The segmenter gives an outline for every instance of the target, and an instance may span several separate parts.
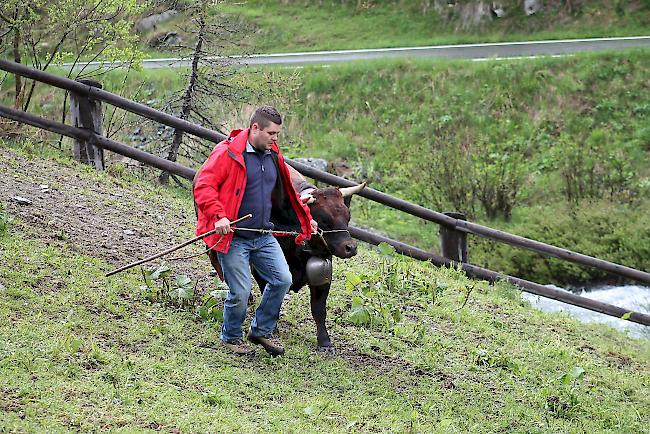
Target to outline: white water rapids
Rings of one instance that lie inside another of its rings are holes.
[[[650,327],[645,326],[575,306],[527,293],[522,293],[522,297],[530,302],[532,306],[546,312],[565,312],[583,322],[597,322],[607,324],[614,328],[628,332],[630,336],[650,338]],[[623,286],[603,286],[571,291],[575,294],[591,299],[599,301],[641,313],[650,314],[650,287],[634,285],[627,285]],[[555,289],[566,290],[553,285],[546,285]]]

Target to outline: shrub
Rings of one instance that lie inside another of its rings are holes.
[[[575,208],[562,204],[529,208],[517,215],[516,221],[510,224],[502,223],[500,229],[543,242],[638,269],[645,270],[650,269],[650,230],[645,219],[650,211],[650,202],[644,202],[637,205],[622,205],[603,200],[589,202],[583,201]],[[495,270],[541,283],[572,284],[612,279],[616,277],[602,271],[561,260],[547,257],[534,252],[521,249],[482,238],[472,237],[470,241],[470,258],[473,263]]]

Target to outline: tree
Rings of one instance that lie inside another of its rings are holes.
[[[137,47],[138,39],[132,30],[135,17],[142,13],[147,4],[134,0],[96,0],[89,2],[85,0],[3,0],[0,6],[0,57],[11,57],[15,62],[28,64],[39,70],[45,70],[52,65],[68,61],[72,63],[67,76],[75,79],[104,73],[106,69],[89,70],[88,66],[90,62],[99,58],[110,61],[120,61],[130,65],[139,61],[141,54]],[[30,104],[37,81],[26,82],[17,76],[15,83],[15,106],[26,111]]]
[[[189,28],[181,29],[184,34],[194,35],[195,39],[193,46],[187,46],[182,43],[171,48],[180,56],[181,61],[190,61],[190,68],[186,75],[186,87],[170,101],[167,109],[182,119],[198,123],[215,130],[221,130],[222,124],[217,121],[215,109],[217,105],[231,105],[248,101],[251,91],[245,85],[237,84],[231,79],[238,73],[235,67],[236,60],[225,55],[229,50],[239,46],[239,42],[244,31],[239,25],[225,20],[217,14],[211,14],[221,1],[201,0],[184,11],[189,18]],[[186,157],[193,160],[206,157],[212,145],[187,135],[181,130],[175,129],[165,157],[171,161],[177,161],[180,151],[185,151]],[[159,177],[159,181],[164,184],[168,183],[169,172],[162,172]]]

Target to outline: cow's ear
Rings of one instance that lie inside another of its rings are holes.
[[[344,198],[344,203],[346,207],[350,208],[351,204],[352,196],[347,196],[345,197]]]

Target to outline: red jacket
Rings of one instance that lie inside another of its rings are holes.
[[[199,170],[195,179],[193,195],[197,209],[197,225],[196,234],[199,235],[214,229],[214,223],[225,216],[231,221],[237,218],[245,189],[247,179],[245,162],[242,154],[245,150],[248,137],[249,129],[233,130],[228,138],[216,145],[209,157]],[[277,230],[301,232],[294,241],[299,244],[311,237],[311,215],[308,207],[303,204],[291,181],[289,170],[277,146],[273,145],[271,151],[278,173],[278,182],[272,193],[272,209],[271,220]],[[233,234],[229,233],[224,236],[222,241],[213,249],[226,254],[231,244]],[[222,235],[215,234],[204,238],[206,245],[213,247]]]

